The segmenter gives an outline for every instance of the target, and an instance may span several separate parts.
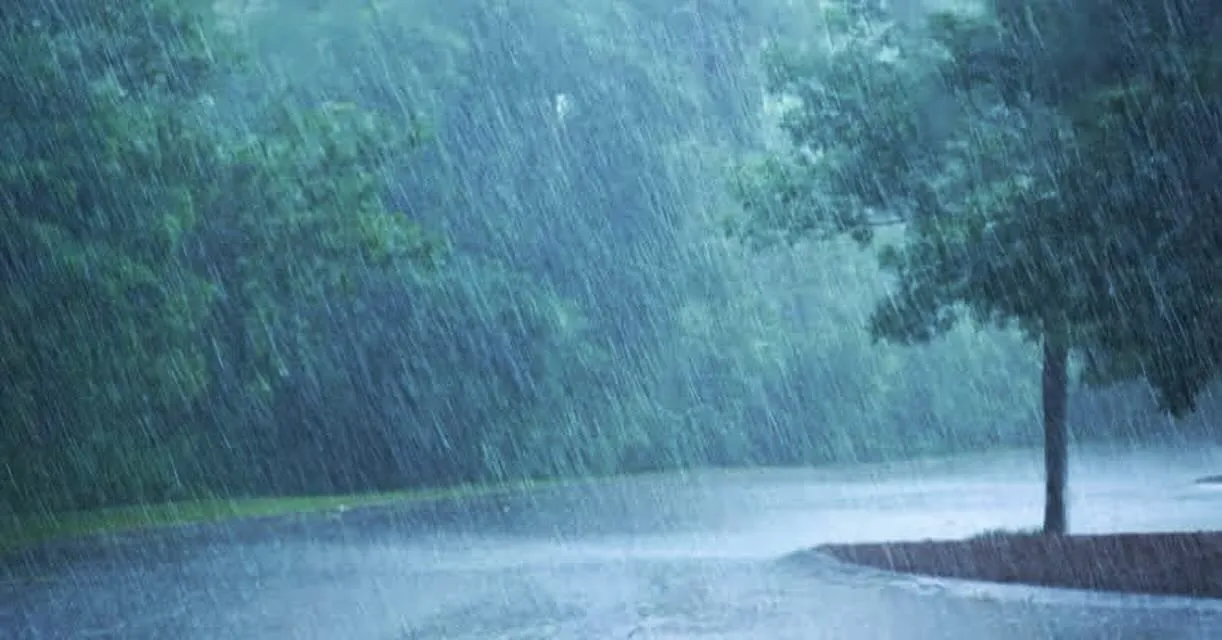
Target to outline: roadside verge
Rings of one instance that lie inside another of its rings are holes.
[[[202,524],[316,514],[337,514],[353,509],[485,497],[530,490],[551,483],[545,482],[524,482],[499,485],[467,485],[448,488],[345,495],[271,497],[201,500],[169,503],[127,506],[79,512],[19,514],[0,517],[0,556],[24,551],[49,543],[56,543]]]
[[[917,541],[864,544],[823,545],[800,555],[812,555],[860,578],[920,592],[990,600],[1003,600],[1084,606],[1204,609],[1222,612],[1222,532],[1192,532],[1049,536],[1020,533],[990,533],[962,540]]]

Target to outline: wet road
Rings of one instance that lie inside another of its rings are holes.
[[[1038,452],[1025,452],[927,463],[823,470],[717,471],[623,479],[476,500],[464,504],[438,503],[158,532],[113,541],[59,546],[0,565],[0,638],[355,639],[359,640],[681,638],[755,639],[1222,638],[1222,602],[1096,598],[1073,592],[945,588],[944,584],[847,567],[801,550],[823,542],[962,536],[997,527],[1031,527],[1040,521],[1042,492]],[[1072,472],[1071,527],[1077,532],[1222,528],[1222,490],[1192,484],[1196,477],[1222,472],[1222,451],[1198,450],[1186,453],[1104,455],[1076,452]]]

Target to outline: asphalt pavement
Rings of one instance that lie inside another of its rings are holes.
[[[186,527],[49,545],[0,560],[0,638],[241,639],[405,640],[410,639],[868,639],[1222,638],[1222,601],[1131,596],[933,580],[844,565],[809,550],[817,543],[959,537],[994,528],[1032,527],[1040,522],[1042,490],[1038,452],[1013,452],[929,462],[823,469],[708,471],[607,480],[462,501],[445,501]],[[1179,452],[1076,452],[1071,474],[1071,528],[1076,532],[1222,529],[1222,489],[1192,482],[1222,469],[1222,451],[1199,449]]]

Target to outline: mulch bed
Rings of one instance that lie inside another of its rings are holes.
[[[892,571],[961,579],[1119,592],[1215,598],[1222,598],[1222,532],[1046,536],[1039,534],[988,534],[965,540],[822,546],[819,550],[843,561]]]

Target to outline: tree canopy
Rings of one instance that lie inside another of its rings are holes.
[[[788,142],[784,152],[766,155],[742,179],[748,215],[739,231],[754,238],[801,237],[830,231],[870,241],[882,225],[901,224],[904,237],[886,236],[879,258],[893,277],[893,290],[878,306],[870,323],[875,336],[922,341],[946,331],[965,312],[979,322],[1018,326],[1036,338],[1054,327],[1089,355],[1094,381],[1145,377],[1157,391],[1163,407],[1178,414],[1187,409],[1217,368],[1216,281],[1218,225],[1216,181],[1203,179],[1215,164],[1217,114],[1215,21],[1201,3],[1181,2],[1168,10],[1097,3],[1003,3],[977,10],[938,13],[916,26],[893,19],[883,11],[841,11],[828,22],[828,36],[799,51],[776,50],[770,70],[770,92],[791,102],[780,124]]]
[[[915,29],[916,20],[813,12],[814,2],[703,0],[682,3],[470,0],[354,3],[343,0],[144,0],[107,7],[82,0],[22,1],[0,13],[0,280],[0,416],[0,513],[209,496],[357,491],[530,477],[652,470],[695,465],[805,464],[1034,443],[1035,353],[1014,332],[947,328],[961,314],[995,321],[1054,308],[1051,299],[1023,297],[1001,280],[1039,266],[1048,282],[1064,283],[1043,258],[1072,244],[1016,250],[1029,224],[1064,225],[1070,220],[1018,211],[1041,190],[1102,190],[1105,182],[1072,181],[1051,168],[1078,148],[1131,150],[1060,97],[1035,100],[1024,76],[1003,76],[1021,32],[994,11]],[[1120,377],[1193,352],[1162,350],[1181,325],[1150,317],[1117,332],[1120,305],[1085,296],[1073,308],[1073,338],[1104,376]],[[743,205],[721,187],[734,158],[776,137],[769,115],[780,106],[780,130],[806,139],[800,153],[769,155],[765,172],[739,175],[745,193],[786,183],[792,188],[747,201],[753,237],[799,239],[828,230],[891,244],[881,273],[872,254],[844,240],[758,254],[718,234],[712,222]],[[871,344],[867,321],[876,298],[892,303],[875,314],[875,332],[930,340],[923,351]],[[758,58],[768,42],[804,41],[803,55]],[[1211,267],[1205,228],[1193,226],[1200,270]],[[1177,309],[1205,286],[1198,278],[1174,295]],[[1170,252],[1152,264],[1168,283],[1176,277]],[[1195,319],[1197,353],[1208,353],[1207,321]],[[785,109],[781,94],[824,110]],[[1141,117],[1175,120],[1168,104]],[[1097,434],[1121,433],[1092,417]],[[1133,237],[1162,246],[1140,226]]]
[[[229,125],[216,107],[228,82],[241,81],[239,50],[217,38],[210,10],[176,2],[144,2],[116,7],[72,2],[22,4],[3,19],[5,141],[0,169],[4,239],[3,367],[16,383],[0,390],[8,442],[35,445],[9,462],[10,473],[23,478],[21,499],[40,500],[74,476],[88,476],[95,495],[76,497],[85,502],[106,502],[112,492],[154,499],[175,491],[180,470],[165,466],[182,457],[159,449],[192,446],[191,422],[177,425],[222,387],[257,396],[301,362],[300,342],[310,334],[299,311],[326,302],[354,275],[377,269],[403,270],[427,263],[435,254],[434,244],[412,221],[382,205],[378,168],[411,141],[410,132],[390,130],[377,115],[348,106],[301,105],[293,110],[266,108],[241,131]],[[266,105],[292,98],[279,91]]]

